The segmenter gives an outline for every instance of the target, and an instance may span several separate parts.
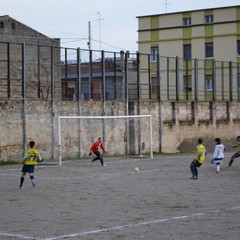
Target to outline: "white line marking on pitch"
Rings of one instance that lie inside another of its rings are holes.
[[[40,240],[44,240],[41,238],[35,237],[25,236],[20,234],[16,234],[4,233],[0,233],[0,236],[10,237],[14,237],[22,239],[29,239]]]
[[[195,213],[195,214],[179,216],[168,218],[155,220],[151,221],[141,222],[134,224],[122,225],[110,228],[106,228],[97,230],[82,232],[66,235],[59,236],[57,237],[53,237],[45,239],[46,240],[54,240],[66,238],[73,237],[88,235],[105,232],[108,231],[123,229],[123,228],[136,227],[142,225],[148,225],[157,223],[161,223],[173,220],[179,220],[193,217],[198,216],[208,215],[209,213]],[[224,210],[216,210],[210,213],[223,212],[227,210],[233,210],[240,209],[240,206],[236,206],[236,207],[229,208]]]
[[[67,238],[90,235],[104,232],[116,230],[120,230],[124,228],[137,227],[137,226],[154,224],[159,223],[163,223],[168,221],[185,219],[198,216],[202,216],[212,214],[226,211],[230,211],[240,209],[240,206],[235,206],[235,207],[219,210],[215,210],[211,212],[207,213],[196,213],[189,215],[185,215],[172,217],[170,218],[160,219],[149,221],[141,222],[133,224],[122,225],[109,228],[105,228],[96,230],[81,232],[73,233],[55,237],[43,238],[26,236],[18,234],[4,233],[0,232],[0,236],[13,237],[24,239],[44,240],[54,240]]]

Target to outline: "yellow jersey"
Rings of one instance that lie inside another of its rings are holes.
[[[236,146],[236,151],[239,152],[240,152],[240,145]]]
[[[197,145],[196,152],[196,154],[195,158],[198,162],[202,164],[204,162],[206,154],[206,150],[203,144],[198,144],[200,145]]]
[[[39,161],[40,163],[42,159],[40,154],[37,150],[30,148],[32,149],[30,149],[26,151],[25,152],[24,156],[19,162],[19,163],[23,163],[25,165],[37,165]]]

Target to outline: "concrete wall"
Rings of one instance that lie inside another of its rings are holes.
[[[188,152],[194,151],[197,138],[202,137],[209,150],[213,149],[215,137],[220,137],[226,145],[231,145],[234,141],[237,135],[240,135],[240,102],[170,102],[144,101],[139,106],[138,102],[131,103],[130,111],[130,115],[137,114],[148,114],[152,115],[153,127],[153,146],[154,152],[174,153],[179,151]],[[33,138],[36,142],[36,146],[45,158],[49,160],[58,159],[58,144],[57,117],[61,115],[76,116],[80,112],[82,116],[102,116],[104,111],[106,116],[115,116],[126,115],[125,110],[126,107],[125,102],[109,102],[83,101],[79,106],[77,102],[71,101],[57,101],[52,109],[51,101],[27,101],[23,112],[23,102],[10,100],[8,101],[0,102],[0,160],[13,160],[17,161],[22,156],[24,147],[24,136],[26,136],[26,144]],[[84,120],[80,122],[76,120],[72,121],[66,119],[66,122],[62,122],[62,147],[66,158],[77,158],[79,153],[78,149],[81,144],[81,156],[86,156],[89,150],[90,145],[99,135],[104,137],[105,144],[108,148],[110,154],[126,154],[126,148],[125,144],[126,134],[124,126],[125,123],[120,121],[116,122],[112,120],[108,122],[94,122]],[[138,127],[136,123],[131,122],[128,129],[132,134],[129,141],[134,144],[131,151],[138,153],[138,144],[139,140],[136,132]],[[148,131],[145,122],[142,126],[142,133],[141,146],[148,145]],[[144,153],[148,152],[148,147],[140,150]],[[22,117],[25,111],[25,118]],[[79,141],[79,134],[81,137]]]

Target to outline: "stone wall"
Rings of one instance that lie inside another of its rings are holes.
[[[153,148],[154,152],[174,153],[179,151],[184,152],[193,152],[197,142],[197,138],[202,137],[209,151],[213,150],[215,137],[220,137],[226,145],[228,151],[233,143],[237,135],[240,135],[240,102],[161,102],[147,101],[141,103],[135,102],[131,103],[131,112],[129,115],[139,114],[152,116],[153,128]],[[27,143],[32,139],[36,140],[37,147],[45,158],[49,160],[57,160],[59,152],[58,145],[58,126],[57,117],[61,115],[71,116],[75,116],[79,114],[83,116],[97,116],[126,115],[125,111],[126,107],[125,102],[113,101],[115,102],[87,101],[82,101],[80,105],[76,102],[72,101],[58,101],[53,105],[51,101],[47,101],[27,100],[24,107],[23,102],[19,100],[9,100],[0,102],[0,160],[12,160],[17,161],[22,155]],[[63,145],[65,151],[66,157],[76,158],[78,145],[81,145],[81,156],[86,156],[89,150],[91,143],[96,140],[96,136],[101,135],[106,132],[104,139],[107,146],[114,148],[118,154],[125,154],[124,142],[126,137],[123,127],[124,123],[105,122],[105,127],[101,128],[104,124],[95,122],[93,123],[89,120],[80,122],[76,121],[66,121],[62,126],[62,136],[65,141]],[[139,148],[136,130],[138,127],[135,123],[131,123],[128,130],[134,132],[130,140],[134,145],[132,151],[138,153]],[[143,131],[142,132],[141,146],[147,144],[148,132],[142,124]],[[143,153],[149,149],[141,149]],[[82,141],[79,140],[79,135],[81,135]]]

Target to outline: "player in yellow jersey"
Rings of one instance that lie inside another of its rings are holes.
[[[236,138],[237,142],[237,145],[236,145],[231,148],[235,148],[236,150],[236,151],[232,156],[229,162],[228,166],[230,167],[232,164],[235,158],[236,158],[240,157],[240,136],[237,136],[237,140]]]
[[[204,141],[200,138],[198,140],[198,144],[196,148],[196,153],[195,158],[192,162],[190,166],[190,167],[192,174],[192,178],[190,179],[194,179],[197,180],[198,178],[198,168],[200,168],[204,161],[205,160],[206,152],[205,146],[201,143]]]
[[[22,171],[22,175],[21,175],[19,188],[21,189],[23,185],[24,180],[26,173],[30,173],[29,174],[32,184],[32,186],[35,187],[36,185],[34,177],[34,173],[35,167],[38,163],[42,161],[42,159],[40,154],[38,151],[34,149],[35,143],[34,141],[30,141],[29,144],[30,148],[25,152],[24,157],[18,162],[23,164]]]

